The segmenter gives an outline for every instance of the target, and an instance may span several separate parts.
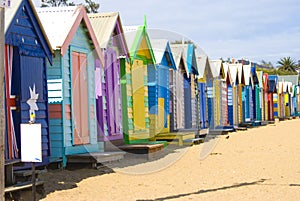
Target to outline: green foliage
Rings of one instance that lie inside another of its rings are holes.
[[[77,5],[73,2],[67,2],[70,0],[41,0],[41,7],[53,7],[70,6],[74,6]],[[91,0],[85,0],[85,3],[87,4],[84,5],[87,12],[88,13],[98,13],[98,11],[100,7],[100,5]]]
[[[277,62],[279,65],[278,71],[281,71],[283,73],[289,72],[294,74],[296,73],[297,75],[296,67],[297,69],[297,66],[294,60],[289,57],[286,57],[282,58]]]

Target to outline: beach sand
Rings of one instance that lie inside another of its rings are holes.
[[[201,144],[187,147],[174,147],[167,149],[168,154],[162,154],[161,158],[148,162],[144,158],[136,157],[127,157],[119,162],[110,163],[105,167],[97,169],[87,168],[78,168],[62,170],[49,170],[41,175],[41,179],[45,181],[45,196],[42,200],[64,201],[80,200],[102,200],[106,201],[115,200],[125,201],[138,200],[224,200],[300,200],[300,119],[281,121],[269,125],[231,133],[227,135],[222,135]]]

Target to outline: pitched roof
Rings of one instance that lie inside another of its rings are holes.
[[[170,45],[173,56],[177,70],[179,70],[180,61],[183,60],[183,63],[185,71],[188,77],[189,75],[188,70],[186,62],[186,55],[184,53],[184,47],[180,44],[172,44]]]
[[[209,64],[208,57],[207,55],[197,55],[196,59],[197,63],[198,73],[198,78],[203,78],[204,76],[205,70],[206,66],[207,68]]]
[[[148,34],[146,30],[146,26],[144,25],[140,25],[142,26],[124,26],[124,33],[127,44],[129,49],[129,53],[132,60],[133,61],[136,57],[138,53],[139,50],[143,51],[145,50],[149,51],[149,55],[147,55],[151,58],[147,58],[147,60],[153,62],[151,63],[156,63],[154,54],[152,48],[152,47]],[[144,40],[144,44],[143,42]]]
[[[157,64],[159,64],[161,63],[166,51],[169,54],[172,65],[173,68],[176,69],[176,67],[174,59],[170,48],[169,41],[165,39],[151,39],[151,43],[154,55],[155,55],[155,59]]]
[[[228,72],[230,81],[232,86],[236,85],[237,84],[239,83],[236,83],[236,78],[238,75],[238,70],[239,66],[242,66],[242,64],[229,64]]]
[[[216,77],[220,76],[220,73],[223,67],[222,68],[223,63],[222,65],[222,60],[209,60],[209,62],[211,69],[212,74],[215,79]]]
[[[14,0],[13,2],[8,9],[5,9],[5,16],[4,29],[4,33],[6,33],[19,8],[21,4],[25,2],[25,0]],[[39,26],[48,46],[51,52],[50,54],[52,54],[54,53],[50,42],[47,34],[46,33],[44,28],[38,15],[35,7],[33,2],[30,0],[26,0],[29,4],[30,8],[31,8],[35,18],[36,19]],[[47,56],[49,61],[52,62],[52,58],[49,58],[48,54]]]
[[[125,42],[125,38],[123,29],[119,13],[117,12],[110,12],[108,13],[96,13],[88,14],[91,24],[93,28],[98,41],[101,48],[107,48],[109,42],[111,38],[112,37],[116,37],[120,38],[120,37],[124,38],[124,40],[121,40],[124,52],[121,54],[128,54],[128,50],[126,42]],[[115,28],[119,31],[118,36],[114,36],[114,30]],[[115,27],[117,26],[119,23],[119,27]]]
[[[253,83],[250,83],[251,75],[251,64],[247,65],[243,65],[243,69],[244,77],[245,85],[247,86]]]
[[[84,6],[69,6],[67,7],[49,7],[37,8],[37,11],[42,23],[44,26],[52,46],[55,49],[60,49],[62,55],[64,55],[75,33],[79,26],[82,21],[84,22],[88,30],[89,34],[91,38],[97,54],[103,65],[104,61],[103,56],[100,49],[100,46],[97,40],[88,17]]]

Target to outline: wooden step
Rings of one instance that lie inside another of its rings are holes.
[[[154,144],[130,144],[119,147],[124,151],[125,151],[129,153],[138,154],[144,154],[148,159],[152,159],[158,152],[164,149],[164,144],[162,143],[158,143]]]
[[[98,162],[99,163],[102,163],[116,161],[120,160],[124,158],[125,152],[119,151],[117,152],[93,152],[89,153],[79,154],[68,155],[67,158],[67,162],[70,163],[91,163],[92,165],[92,167],[97,167]]]
[[[11,192],[16,191],[27,189],[32,187],[33,183],[32,185],[32,182],[21,182],[23,183],[19,183],[5,188],[4,192],[7,193]],[[44,181],[36,181],[36,185],[35,183],[36,186],[40,186],[44,184]]]

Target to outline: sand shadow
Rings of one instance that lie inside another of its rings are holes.
[[[255,185],[259,185],[263,183],[266,179],[260,179],[260,180],[252,182],[246,182],[235,184],[233,185],[216,188],[209,189],[205,189],[189,193],[186,193],[174,195],[163,197],[152,199],[139,199],[135,201],[158,201],[169,200],[178,198],[182,198],[187,196],[201,194],[218,191],[223,190],[231,189],[234,188],[238,188],[246,186]]]

